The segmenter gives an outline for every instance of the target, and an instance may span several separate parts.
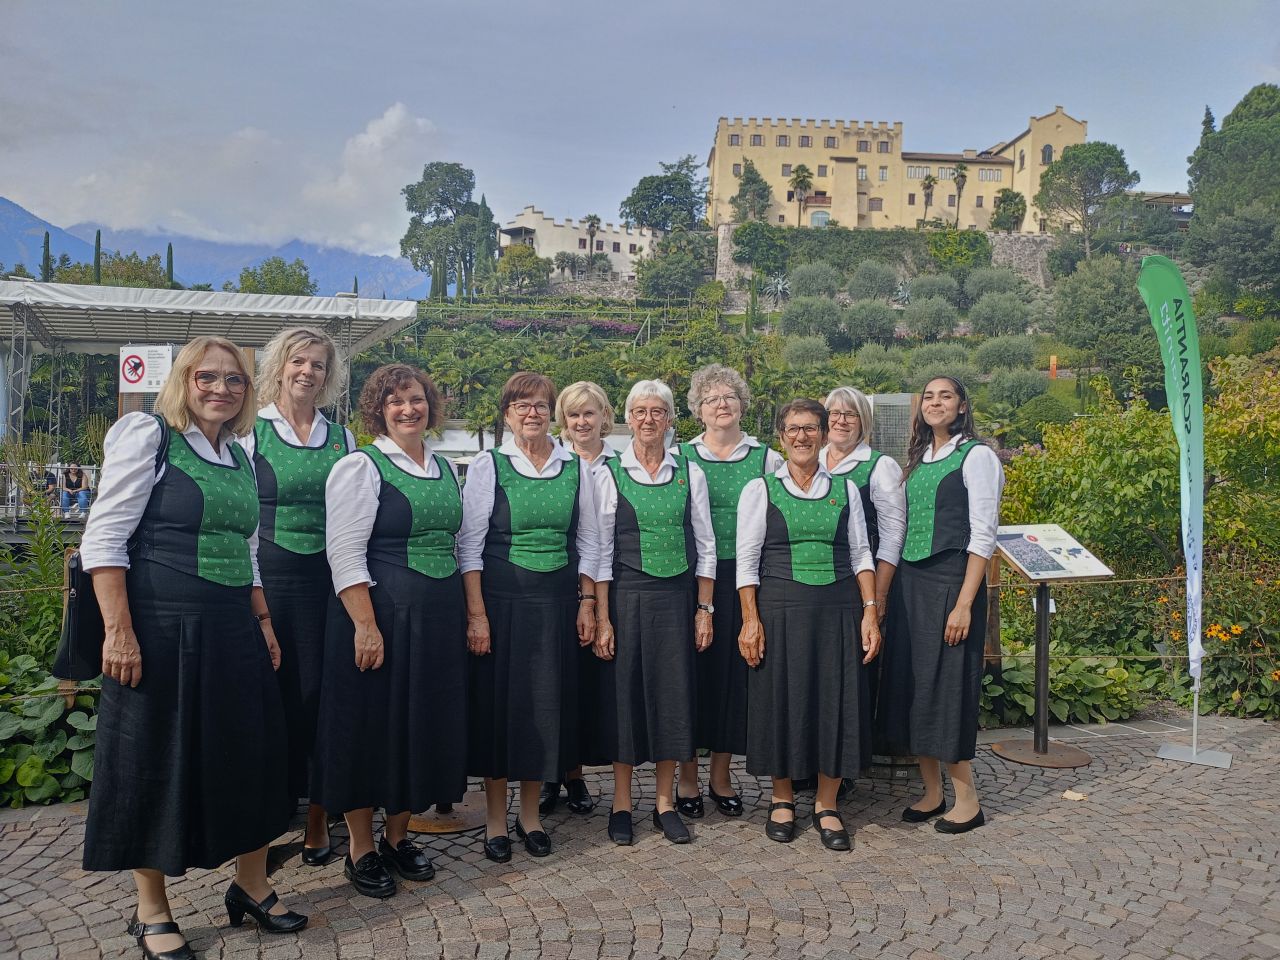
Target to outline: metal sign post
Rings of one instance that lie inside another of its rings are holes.
[[[1114,573],[1056,524],[1000,526],[997,537],[999,554],[1026,579],[1036,584],[1035,697],[1032,740],[1013,739],[995,742],[991,747],[997,755],[1014,762],[1044,767],[1069,768],[1084,766],[1092,761],[1085,751],[1049,739],[1049,655],[1052,602],[1050,587],[1051,582],[1076,582],[1109,579]]]

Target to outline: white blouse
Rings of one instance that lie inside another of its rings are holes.
[[[723,462],[736,462],[745,458],[752,449],[762,446],[757,438],[744,433],[733,450]],[[721,458],[714,454],[705,442],[705,432],[693,438],[689,443],[695,446],[700,457],[710,462],[720,462]],[[784,462],[782,455],[772,448],[767,448],[765,458],[765,472],[770,473],[775,472]]]
[[[962,478],[967,491],[970,531],[970,537],[966,551],[989,560],[996,548],[1000,505],[1004,483],[1003,469],[998,457],[990,447],[980,443],[965,458],[962,469]],[[953,437],[934,454],[932,444],[925,448],[922,463],[931,463],[946,458],[962,442],[970,438],[958,435]]]
[[[714,580],[716,575],[717,557],[705,475],[695,462],[688,465],[691,505],[691,518],[696,549],[695,575]],[[599,564],[595,581],[600,582],[613,581],[615,527],[618,493],[612,470],[603,465],[593,473],[599,520]],[[634,481],[643,485],[657,486],[672,481],[677,464],[668,450],[655,478],[636,459],[633,445],[629,445],[620,456],[620,463]]]
[[[98,484],[98,494],[79,547],[85,571],[107,567],[129,568],[128,544],[145,511],[155,484],[165,473],[168,465],[162,463],[158,473],[155,464],[163,433],[154,416],[143,412],[130,412],[116,422],[107,433],[104,442],[104,461]],[[231,445],[237,441],[229,432],[223,432],[216,451],[198,426],[192,423],[182,434],[198,456],[211,463],[233,466],[237,463]],[[258,535],[257,526],[248,541],[254,586],[261,586],[258,564]],[[248,467],[253,470],[251,457]]]
[[[323,446],[327,439],[329,421],[320,409],[316,408],[306,444],[302,444],[289,421],[283,416],[275,404],[269,404],[258,411],[259,417],[269,420],[280,438],[285,442],[294,446],[305,446],[309,448],[317,448]],[[238,440],[252,459],[256,446],[256,434],[251,430],[247,435]],[[349,429],[343,429],[347,453],[356,450],[356,440]]]
[[[761,556],[765,537],[769,501],[765,478],[756,478],[749,482],[740,496],[737,515],[736,580],[738,588],[759,585]],[[792,478],[788,466],[784,463],[774,473],[788,492],[801,499],[818,500],[827,497],[833,483],[845,482],[850,507],[845,533],[849,547],[851,568],[854,573],[874,570],[859,491],[852,481],[833,478],[820,461],[818,470],[807,491],[801,489]]]
[[[376,518],[382,482],[378,467],[370,457],[361,453],[351,453],[338,461],[330,472],[325,489],[326,515],[326,549],[335,591],[339,593],[348,587],[361,583],[374,584],[367,567],[367,548]],[[376,437],[373,445],[386,454],[395,465],[413,476],[437,480],[441,475],[430,445],[423,441],[425,468],[421,467],[386,435]],[[446,463],[457,481],[457,468],[446,459]]]
[[[902,469],[893,458],[886,455],[880,457],[869,478],[870,501],[875,506],[879,539],[876,559],[895,566],[899,563],[906,530],[906,505]],[[860,464],[870,459],[872,451],[869,445],[864,442],[859,444],[830,471],[836,477],[853,471]],[[829,446],[824,446],[819,453],[820,463],[825,467],[828,462]]]
[[[462,527],[457,540],[457,552],[461,573],[484,569],[483,551],[495,498],[496,476],[493,456],[500,454],[510,457],[513,468],[524,477],[545,478],[557,476],[574,455],[568,448],[552,437],[552,453],[541,470],[537,469],[511,437],[496,452],[490,451],[477,457],[469,467],[464,492]],[[578,514],[576,546],[579,555],[578,574],[594,578],[599,562],[599,536],[592,465],[583,460],[579,469]]]

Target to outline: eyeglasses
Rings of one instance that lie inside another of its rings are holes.
[[[737,394],[732,393],[707,397],[705,397],[701,402],[703,406],[710,406],[717,407],[723,404],[728,406],[740,400]]]
[[[832,410],[827,412],[829,420],[834,421],[839,420],[845,422],[851,422],[855,420],[860,420],[860,415],[856,412],[852,411]]]
[[[633,408],[630,412],[630,416],[638,421],[649,420],[660,421],[668,419],[668,411],[664,408],[655,408],[651,410],[639,408]]]
[[[550,410],[549,404],[545,402],[528,402],[521,401],[510,404],[510,408],[519,416],[526,416],[531,413],[535,413],[546,416]]]
[[[223,374],[214,371],[198,370],[193,374],[193,380],[200,391],[209,392],[215,390],[218,384],[222,383],[228,392],[234,395],[244,394],[250,383],[249,378],[242,374],[235,373]]]
[[[787,439],[794,440],[802,434],[807,437],[813,437],[818,435],[821,431],[821,426],[814,424],[806,424],[804,425],[791,425],[783,428],[782,433]]]

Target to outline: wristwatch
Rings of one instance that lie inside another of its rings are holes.
[[[863,609],[870,607],[877,606],[878,604],[876,600],[872,599],[873,600],[863,600]]]
[[[714,604],[704,603],[700,603],[696,605],[698,610],[713,614],[715,610]]]

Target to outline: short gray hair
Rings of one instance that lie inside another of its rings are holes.
[[[676,414],[672,392],[669,386],[660,380],[640,380],[632,387],[627,396],[624,406],[624,416],[629,416],[632,406],[640,400],[649,397],[656,397],[663,402],[667,410],[669,422],[675,422]]]
[[[281,379],[285,365],[293,354],[312,345],[320,345],[325,349],[327,366],[325,381],[316,398],[316,408],[331,406],[346,388],[346,367],[339,359],[337,346],[328,334],[314,327],[297,326],[282,330],[273,337],[262,350],[258,366],[258,402],[264,406],[277,401],[280,395]]]
[[[699,423],[703,423],[701,412],[702,401],[711,387],[720,384],[729,388],[740,399],[740,408],[743,412],[750,405],[751,397],[749,386],[740,373],[721,364],[715,363],[703,367],[693,374],[687,396],[687,402],[690,412]]]
[[[861,391],[851,386],[838,386],[829,393],[824,402],[824,406],[830,411],[833,405],[837,405],[850,408],[860,416],[861,429],[858,438],[859,443],[870,443],[873,434],[874,422],[872,404],[868,397]]]

